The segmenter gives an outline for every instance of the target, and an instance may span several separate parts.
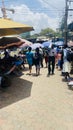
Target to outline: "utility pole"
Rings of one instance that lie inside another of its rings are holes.
[[[65,24],[65,44],[67,44],[68,38],[68,30],[67,23],[68,15],[68,11],[73,11],[73,9],[69,9],[68,3],[69,3],[73,2],[73,0],[65,0],[66,5],[65,10],[65,22],[64,20]]]
[[[4,0],[2,0],[2,6],[1,10],[3,13],[3,18],[7,18],[6,11],[4,3]]]
[[[68,35],[67,37],[68,33],[67,25],[68,13],[68,0],[66,0],[66,4],[65,11],[65,44],[67,44],[67,39]]]

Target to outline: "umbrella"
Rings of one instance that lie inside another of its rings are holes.
[[[64,42],[62,41],[58,41],[54,43],[56,46],[63,46],[64,44]]]
[[[35,43],[31,45],[32,50],[35,50],[37,48],[41,48],[39,47],[43,48],[43,45],[39,43]]]
[[[2,37],[0,40],[0,49],[4,49],[9,48],[14,46],[18,46],[17,47],[23,44],[24,42],[24,40],[18,37]]]
[[[41,44],[45,47],[51,47],[52,43],[53,42],[47,41],[46,41]]]
[[[0,18],[0,36],[4,36],[9,35],[18,34],[30,31],[34,30],[33,29],[33,27],[23,24],[16,22],[12,21],[12,20]]]
[[[24,49],[22,48],[28,47],[32,45],[32,42],[31,42],[27,40],[23,39],[24,43],[18,48]]]

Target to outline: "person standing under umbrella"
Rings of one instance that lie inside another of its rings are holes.
[[[51,70],[53,75],[54,73],[55,66],[55,62],[56,50],[54,48],[54,47],[53,43],[49,52],[48,61],[48,75],[50,75]]]
[[[33,62],[33,52],[31,51],[32,49],[33,48],[29,47],[27,53],[26,51],[26,56],[27,62],[29,66],[29,75],[31,75],[31,73]]]

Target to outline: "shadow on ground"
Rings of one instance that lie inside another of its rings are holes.
[[[14,79],[12,76],[12,82],[11,86],[2,90],[0,90],[0,109],[14,103],[30,96],[31,96],[31,94],[32,82],[31,82],[27,80],[22,79],[18,77],[14,77]]]

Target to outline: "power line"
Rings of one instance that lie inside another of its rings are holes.
[[[55,10],[59,10],[60,9],[56,7],[49,2],[45,0],[41,0],[49,6],[50,4],[51,7],[57,9]],[[9,0],[5,0],[5,4],[7,1],[7,3],[11,3],[13,2]]]
[[[58,8],[54,6],[47,1],[46,0],[42,0],[44,3],[45,1],[48,6],[49,6],[49,5],[57,10],[58,10]]]

